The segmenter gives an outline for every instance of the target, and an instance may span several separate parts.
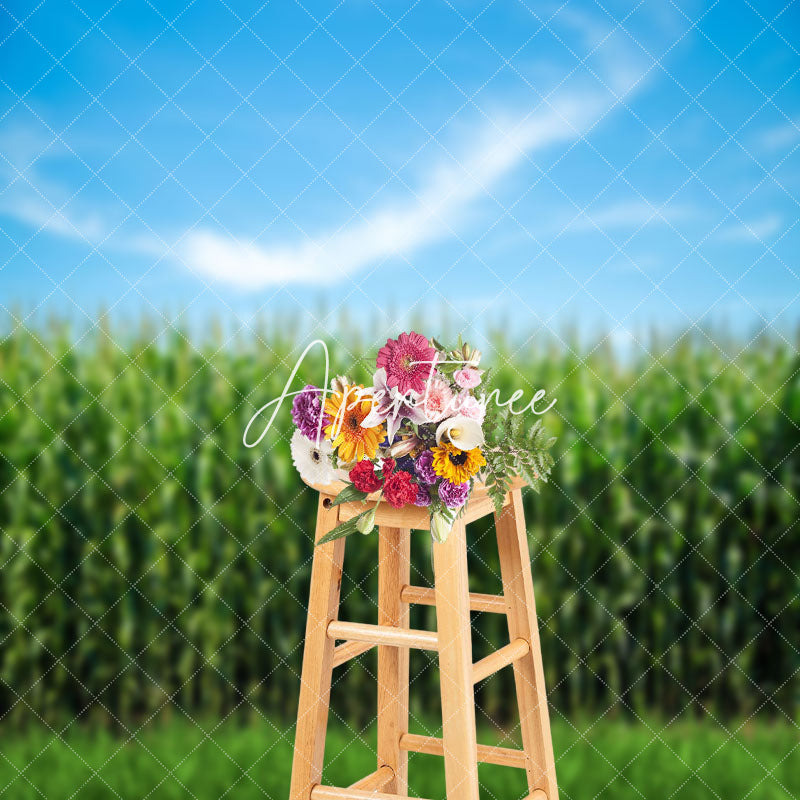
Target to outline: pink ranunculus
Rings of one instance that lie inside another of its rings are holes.
[[[453,376],[456,384],[463,389],[471,389],[479,385],[481,381],[482,370],[481,370],[468,367],[456,370]]]
[[[458,394],[455,399],[454,404],[456,412],[462,416],[472,419],[482,424],[486,414],[486,408],[485,403],[473,396],[467,390]]]
[[[453,393],[448,382],[439,376],[435,376],[427,383],[419,405],[425,417],[428,422],[438,422],[454,413],[453,402]]]
[[[386,369],[387,383],[390,388],[396,388],[400,394],[405,395],[411,392],[423,393],[425,385],[434,368],[436,352],[426,337],[414,332],[401,334],[396,340],[391,339],[379,350],[376,363],[377,367]]]

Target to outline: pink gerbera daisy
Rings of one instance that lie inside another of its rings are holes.
[[[385,367],[387,378],[387,385],[392,388],[396,387],[400,394],[405,395],[410,391],[420,393],[424,391],[426,382],[431,374],[436,351],[423,335],[412,332],[402,334],[395,340],[389,339],[384,347],[379,350],[377,358],[377,368]]]

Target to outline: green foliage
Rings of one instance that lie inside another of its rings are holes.
[[[545,483],[555,462],[549,451],[556,442],[556,437],[549,436],[541,419],[537,419],[532,426],[522,415],[515,415],[506,408],[501,409],[491,404],[487,409],[487,414],[484,424],[486,446],[482,449],[487,463],[484,469],[486,486],[498,513],[502,511],[504,497],[509,490],[514,475],[522,476],[536,492],[540,492],[540,483]]]
[[[0,737],[0,785],[12,800],[69,800],[73,795],[82,800],[108,800],[112,798],[151,798],[155,800],[198,800],[288,798],[295,731],[282,721],[259,717],[247,725],[236,715],[223,720],[200,718],[159,719],[125,731],[122,737],[76,725],[58,733],[38,724],[21,736],[15,732]],[[597,720],[552,720],[560,795],[569,798],[613,798],[617,800],[660,800],[671,795],[686,800],[756,796],[761,800],[782,800],[800,796],[800,772],[797,768],[797,731],[788,723],[775,725],[757,721],[723,727],[713,719],[667,722],[649,718],[630,723],[605,717]],[[330,714],[323,783],[344,787],[375,770],[376,729],[373,723],[363,729],[344,725]],[[446,797],[442,757],[411,754],[409,760],[409,795],[432,798]],[[528,794],[523,770],[486,764],[480,766],[481,795],[496,798],[520,798]],[[518,731],[505,732],[480,720],[478,741],[505,746],[518,746]],[[414,732],[441,736],[438,721],[412,719]],[[341,693],[334,687],[333,708],[340,706]]]
[[[374,527],[374,508],[371,508],[338,525],[318,540],[318,545],[325,544],[336,539],[345,537],[354,533],[359,532],[366,534],[370,532]],[[361,525],[365,526],[365,530],[361,530]]]
[[[318,495],[299,480],[289,458],[290,419],[288,403],[258,449],[244,448],[241,434],[254,411],[280,394],[294,363],[316,330],[298,336],[296,321],[279,318],[243,337],[195,340],[174,329],[99,327],[82,334],[59,327],[16,332],[0,341],[0,710],[5,726],[76,717],[116,724],[185,712],[219,718],[236,707],[252,716],[295,713]],[[646,355],[619,357],[610,349],[539,341],[521,347],[496,334],[480,344],[503,396],[544,387],[559,402],[546,418],[547,429],[559,439],[547,492],[524,491],[546,676],[555,717],[612,708],[632,716],[654,708],[666,713],[797,715],[800,692],[800,557],[796,542],[800,480],[800,382],[795,343],[775,335],[747,341],[695,330],[664,347],[648,339]],[[357,621],[375,621],[377,536],[351,537],[346,546],[341,617]],[[338,713],[348,719],[372,719],[374,708],[362,698],[374,675],[374,654],[366,654],[337,673]],[[496,544],[489,519],[469,526],[471,590],[501,591]],[[350,369],[360,353],[374,351],[379,335],[366,336],[343,327],[331,346],[332,372],[364,381],[368,365]],[[414,713],[439,708],[435,663],[427,654],[412,653]],[[480,706],[494,719],[513,716],[511,669],[476,687]],[[495,614],[474,615],[476,660],[507,640],[505,620]],[[416,532],[412,539],[413,582],[430,582],[430,535]],[[293,389],[322,381],[323,361],[316,350],[302,368]],[[413,607],[412,627],[435,629],[434,609]]]
[[[338,505],[345,503],[357,501],[363,501],[368,497],[368,493],[358,490],[353,484],[347,484],[336,496],[331,503],[332,507]]]
[[[338,525],[318,540],[317,545],[322,545],[339,538],[345,537],[357,531],[367,535],[374,527],[374,518],[375,506],[371,506],[356,516]],[[365,501],[369,494],[361,491],[353,485],[349,484],[340,491],[330,504],[334,506],[349,502]]]

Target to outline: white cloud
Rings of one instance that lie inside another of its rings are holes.
[[[717,239],[729,242],[739,242],[755,244],[770,238],[783,229],[783,219],[780,214],[770,213],[758,218],[730,225],[720,229],[717,233]]]
[[[473,130],[461,147],[451,148],[461,163],[453,165],[452,160],[431,171],[431,178],[415,187],[413,200],[392,203],[349,222],[343,228],[313,233],[310,238],[264,244],[237,238],[210,229],[194,231],[186,238],[179,257],[192,269],[208,277],[243,288],[256,289],[285,282],[329,283],[348,278],[372,264],[396,255],[407,255],[427,245],[449,237],[465,228],[472,207],[505,177],[522,165],[528,155],[559,142],[574,141],[616,107],[614,95],[627,103],[640,90],[651,74],[649,60],[618,30],[581,11],[570,11],[567,23],[585,38],[584,46],[605,88],[598,88],[597,79],[584,84],[581,69],[576,69],[576,77],[548,99],[535,113],[501,114],[496,121]]]
[[[356,218],[339,230],[320,233],[309,239],[264,246],[235,239],[212,230],[199,230],[188,235],[180,252],[182,260],[192,269],[206,276],[244,288],[255,289],[284,282],[307,283],[329,283],[351,276],[376,261],[400,254],[407,254],[452,234],[461,224],[467,208],[523,162],[527,154],[561,141],[577,138],[576,129],[585,130],[601,113],[599,98],[582,96],[580,102],[569,100],[511,124],[507,122],[486,124],[461,153],[460,164],[449,163],[433,169],[431,179],[416,189],[414,200],[389,204],[365,217]]]
[[[23,190],[16,192],[11,192],[7,201],[0,203],[0,212],[13,217],[33,228],[44,230],[62,237],[94,244],[100,241],[106,234],[106,227],[102,218],[96,213],[78,217],[57,209],[39,197],[30,185],[26,184]]]
[[[53,200],[45,199],[42,180],[29,168],[24,179],[18,177],[13,189],[0,198],[0,214],[13,218],[37,231],[43,231],[64,239],[85,244],[91,247],[105,247],[124,252],[160,258],[167,254],[168,246],[159,240],[155,234],[147,230],[137,234],[118,232],[103,215],[95,210],[87,212],[74,211],[59,207]],[[64,193],[50,188],[50,195]]]
[[[196,273],[244,289],[257,289],[286,282],[324,284],[342,280],[383,259],[412,252],[451,235],[462,226],[470,206],[492,189],[499,180],[513,172],[530,153],[561,141],[571,141],[600,117],[610,100],[601,105],[602,95],[583,95],[573,98],[551,99],[551,104],[531,115],[514,118],[501,114],[471,134],[466,145],[455,149],[458,160],[435,165],[424,182],[413,188],[411,199],[389,203],[362,216],[356,216],[339,229],[317,232],[311,237],[263,245],[216,230],[200,229],[190,231],[175,248],[174,259]],[[97,246],[111,234],[114,226],[97,209],[83,213],[74,202],[71,208],[59,208],[68,197],[67,189],[44,178],[30,161],[22,156],[0,166],[10,183],[0,195],[0,213],[59,237]],[[105,246],[148,255],[164,255],[166,249],[154,233],[134,237],[117,234]]]
[[[593,231],[597,229],[605,230],[638,228],[645,225],[667,225],[695,215],[696,211],[688,207],[670,204],[662,209],[662,200],[647,201],[643,199],[628,202],[610,203],[592,206],[569,227],[570,231],[584,230]]]
[[[569,23],[592,34],[592,47],[597,46],[606,89],[577,77],[568,84],[571,88],[553,96],[534,113],[496,114],[494,122],[483,121],[450,149],[459,159],[447,158],[420,177],[407,198],[393,200],[327,230],[313,230],[310,235],[267,242],[253,241],[254,231],[232,235],[223,229],[199,228],[163,237],[176,244],[169,258],[194,273],[242,289],[257,289],[285,283],[325,284],[340,281],[393,256],[408,255],[424,247],[464,231],[479,201],[495,190],[497,184],[523,166],[527,156],[555,144],[573,141],[615,108],[613,93],[622,94],[642,88],[639,78],[647,72],[640,56],[623,40],[605,40],[609,30],[592,26],[591,20],[578,13]],[[32,164],[24,167],[39,149],[17,135],[16,147],[19,157],[0,165],[15,185],[9,192],[0,192],[0,213],[58,236],[134,253],[165,257],[167,248],[155,232],[145,231],[136,236],[114,233],[115,227],[102,205],[85,212],[86,204],[81,197],[61,211],[55,211],[70,195],[66,188],[45,181]],[[21,167],[25,177],[13,174]]]
[[[49,160],[64,159],[65,149],[43,138],[35,128],[27,132],[18,126],[0,135],[0,177],[5,183],[0,189],[0,215],[20,222],[37,232],[41,231],[70,241],[83,243],[91,247],[105,246],[123,252],[163,258],[168,248],[154,232],[148,230],[135,234],[118,231],[120,224],[131,216],[121,201],[116,208],[118,222],[114,224],[108,207],[84,202],[81,195],[60,182],[46,176]],[[138,220],[134,220],[135,226],[145,228],[144,224],[138,225]]]
[[[772,150],[785,148],[794,144],[800,137],[800,119],[796,120],[788,121],[786,123],[770,127],[762,131],[760,135],[761,144],[766,148]]]

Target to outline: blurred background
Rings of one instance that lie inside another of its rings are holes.
[[[562,798],[799,798],[800,794],[800,567],[797,533],[800,450],[799,204],[800,178],[800,11],[795,2],[656,0],[538,2],[199,0],[47,0],[0,4],[0,799],[286,798],[288,789],[316,500],[291,467],[288,408],[256,451],[243,448],[241,434],[252,413],[278,395],[310,339],[325,338],[336,371],[364,378],[385,338],[412,328],[447,341],[461,334],[482,351],[504,395],[543,387],[559,401],[544,421],[558,437],[552,485],[524,498]],[[336,672],[325,779],[344,786],[375,768],[375,654],[366,654]],[[377,541],[359,537],[347,544],[342,617],[375,621]],[[519,743],[512,677],[502,672],[477,687],[480,739],[509,746]],[[417,652],[412,655],[411,730],[437,736],[440,720],[436,663]],[[499,566],[491,529],[476,523],[469,532],[472,590],[499,592]],[[411,793],[444,798],[443,768],[436,756],[411,755]],[[498,800],[526,795],[522,774],[482,765],[482,792]],[[473,616],[476,659],[506,641],[500,620]],[[422,531],[411,540],[416,583],[430,582],[429,540]],[[306,360],[293,389],[322,381],[324,365],[317,354]],[[412,625],[433,628],[432,609],[414,608]]]

